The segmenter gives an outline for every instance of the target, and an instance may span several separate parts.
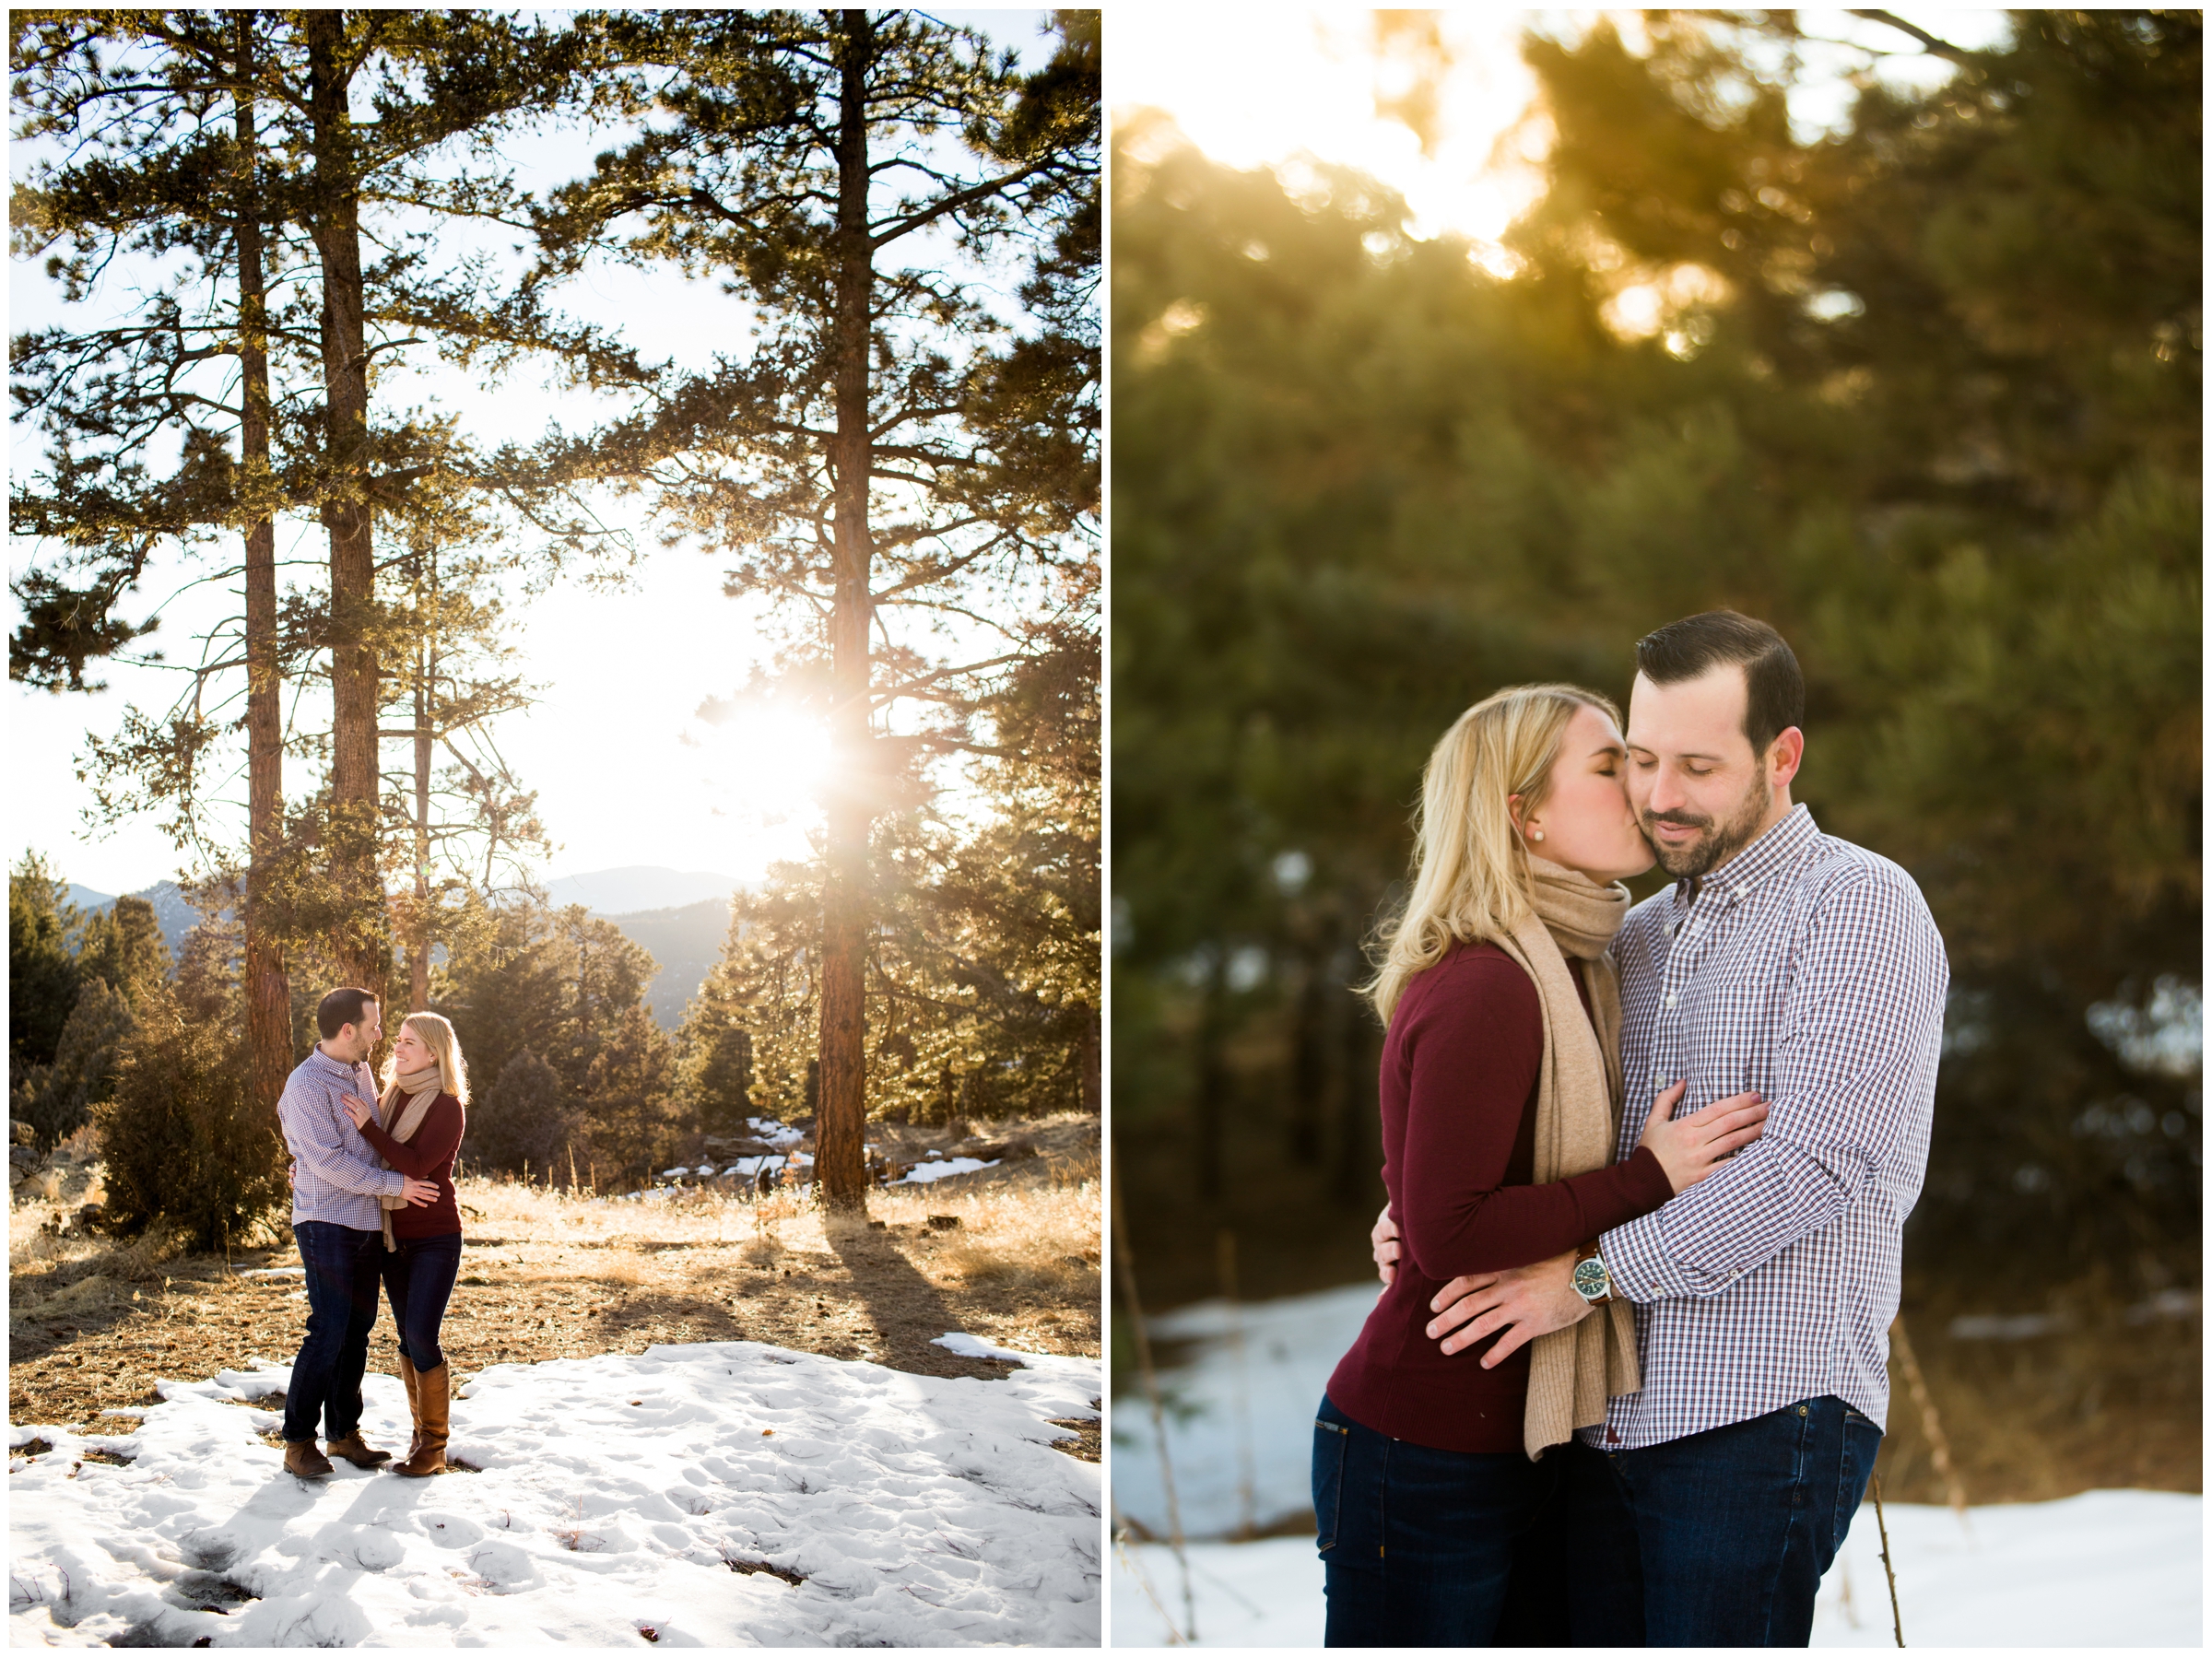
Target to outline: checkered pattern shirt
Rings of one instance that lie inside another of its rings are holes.
[[[1948,971],[1943,943],[1917,887],[1896,864],[1820,832],[1801,805],[1698,885],[1685,881],[1635,907],[1614,945],[1623,998],[1622,1061],[1629,1087],[1618,1148],[1624,1157],[1637,1145],[1656,1093],[1687,1077],[1683,1112],[1753,1089],[1771,1106],[1762,1136],[1656,1211],[1603,1234],[1600,1248],[1617,1291],[1635,1305],[1642,1390],[1612,1399],[1604,1428],[1583,1428],[1585,1442],[1640,1448],[1747,1419],[1806,1398],[1833,1393],[1877,1423],[1887,1423],[1887,1331],[1898,1306],[1901,1229],[1924,1180]]]
[[[279,1123],[292,1154],[293,1225],[321,1220],[364,1231],[382,1230],[381,1195],[400,1195],[405,1188],[405,1175],[384,1167],[346,1114],[341,1097],[347,1092],[372,1101],[378,1094],[368,1064],[347,1065],[332,1059],[317,1046],[290,1075],[278,1102]]]

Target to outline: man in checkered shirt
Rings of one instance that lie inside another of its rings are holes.
[[[1615,943],[1623,998],[1622,1059],[1629,1087],[1618,1154],[1632,1151],[1657,1092],[1687,1077],[1684,1111],[1750,1089],[1771,1105],[1764,1134],[1710,1178],[1571,1255],[1501,1275],[1462,1278],[1438,1294],[1430,1334],[1454,1353],[1504,1330],[1484,1363],[1586,1314],[1609,1291],[1635,1307],[1642,1390],[1611,1399],[1606,1422],[1566,1447],[1567,1520],[1554,1545],[1569,1574],[1579,1644],[1806,1645],[1815,1595],[1865,1489],[1888,1410],[1887,1332],[1898,1306],[1901,1230],[1924,1173],[1948,969],[1941,940],[1916,885],[1890,861],[1821,833],[1789,792],[1803,756],[1801,673],[1786,643],[1765,623],[1721,611],[1674,622],[1641,640],[1627,735],[1630,796],[1661,864],[1677,883],[1634,910]],[[1377,1228],[1378,1261],[1396,1254],[1385,1224]]]
[[[309,1306],[306,1331],[288,1386],[284,1422],[285,1470],[300,1477],[327,1477],[336,1455],[364,1469],[379,1466],[391,1458],[361,1437],[362,1382],[378,1303],[384,1254],[381,1196],[401,1197],[416,1207],[436,1201],[438,1185],[384,1168],[342,1109],[347,1094],[374,1099],[377,1089],[368,1061],[382,1039],[381,1007],[374,993],[345,986],[325,993],[316,1010],[321,1040],[289,1075],[276,1108],[280,1128],[292,1153],[293,1232],[300,1250]],[[318,1425],[324,1428],[326,1453],[315,1446]]]

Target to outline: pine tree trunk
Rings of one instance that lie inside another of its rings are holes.
[[[1328,1074],[1327,1041],[1333,994],[1341,996],[1342,987],[1330,979],[1330,967],[1335,957],[1334,939],[1325,934],[1306,949],[1300,987],[1293,1013],[1292,1047],[1288,1090],[1289,1106],[1287,1122],[1289,1158],[1295,1165],[1311,1168],[1321,1161]]]
[[[419,642],[414,711],[415,788],[415,911],[408,946],[410,971],[410,1013],[429,1010],[429,787],[432,755],[432,699],[437,661],[434,645],[427,640]],[[433,583],[432,605],[437,602]]]
[[[330,634],[333,689],[331,877],[346,918],[333,941],[336,967],[347,981],[382,994],[387,924],[377,868],[378,758],[377,671],[369,637],[374,582],[371,517],[366,494],[370,470],[365,298],[359,241],[359,188],[344,54],[344,13],[319,9],[306,13],[315,163],[313,229],[323,276],[322,346],[326,408],[326,496],[322,513],[330,543]]]
[[[243,910],[249,1098],[256,1109],[273,1114],[292,1064],[289,988],[272,896],[282,834],[281,672],[277,652],[274,519],[259,515],[250,522],[245,535],[245,588],[249,770],[249,864]],[[269,474],[270,406],[263,231],[258,185],[256,115],[251,88],[256,72],[253,13],[235,14],[239,92],[236,113],[241,183],[234,229],[239,264],[241,382],[241,461],[247,489],[265,488]]]
[[[865,981],[872,740],[868,639],[871,605],[869,335],[873,253],[868,228],[868,153],[865,100],[874,27],[865,11],[838,13],[844,31],[841,97],[839,226],[833,353],[836,433],[833,443],[835,593],[830,625],[834,698],[832,739],[840,768],[827,804],[822,971],[818,1046],[820,1102],[817,1123],[817,1173],[823,1203],[834,1209],[865,1208]]]
[[[1227,947],[1217,946],[1203,993],[1196,1041],[1194,1088],[1195,1190],[1199,1202],[1210,1207],[1221,1200],[1225,1192],[1225,1144],[1231,1082],[1225,1052],[1228,1030],[1228,991],[1226,981]]]
[[[1102,1043],[1101,1015],[1098,1006],[1085,1008],[1081,1082],[1081,1103],[1083,1111],[1093,1115],[1102,1115],[1103,1096],[1102,1084]]]

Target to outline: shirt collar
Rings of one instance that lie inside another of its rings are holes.
[[[1794,864],[1817,837],[1819,832],[1806,804],[1796,804],[1785,817],[1725,863],[1696,882],[1700,891],[1711,891],[1726,905],[1740,899],[1767,878]],[[1676,881],[1672,901],[1677,911],[1687,911],[1696,899],[1689,878]]]
[[[362,1066],[359,1064],[348,1065],[331,1057],[318,1044],[311,1049],[311,1058],[328,1067],[350,1077]]]

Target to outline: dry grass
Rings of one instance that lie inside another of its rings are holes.
[[[167,1226],[156,1226],[135,1239],[118,1240],[79,1229],[69,1222],[79,1206],[100,1201],[103,1195],[98,1162],[80,1162],[53,1169],[53,1194],[16,1201],[10,1211],[10,1324],[91,1312],[142,1299],[145,1287],[163,1282],[168,1265],[185,1252],[186,1239]]]
[[[717,1193],[652,1201],[602,1200],[474,1178],[459,1182],[466,1246],[443,1338],[462,1376],[493,1363],[641,1351],[648,1344],[742,1338],[933,1374],[999,1376],[1005,1366],[957,1357],[931,1342],[955,1330],[1016,1348],[1097,1357],[1100,1349],[1100,1206],[1095,1122],[1076,1155],[1050,1155],[991,1173],[872,1194],[866,1222],[832,1218],[793,1193],[748,1204]],[[55,1230],[48,1223],[86,1200],[83,1172],[56,1203],[19,1203],[11,1215],[11,1421],[83,1424],[101,1408],[154,1402],[154,1378],[206,1375],[256,1356],[284,1361],[296,1350],[304,1319],[297,1278],[243,1278],[229,1267],[298,1264],[289,1239],[221,1257],[182,1253],[174,1238],[151,1234],[126,1244]],[[390,1319],[379,1317],[371,1368],[395,1369]],[[957,1216],[957,1228],[932,1229],[929,1216]]]
[[[1987,1301],[1933,1285],[1909,1286],[1905,1316],[1959,1479],[1971,1504],[2052,1499],[2095,1488],[2147,1488],[2199,1492],[2203,1489],[2202,1328],[2200,1316],[2129,1321],[2126,1309],[2141,1291],[2099,1280],[2073,1284],[2050,1294],[2045,1308],[2061,1313],[2061,1327],[2026,1340],[1956,1340],[1948,1332],[1950,1319],[1960,1311],[1987,1312]],[[1943,1502],[1947,1489],[1935,1472],[1932,1443],[1899,1369],[1892,1366],[1893,1397],[1878,1469],[1890,1499]]]
[[[1049,1296],[1065,1296],[1097,1281],[1100,1256],[1100,1210],[1095,1163],[1080,1180],[1032,1188],[986,1187],[933,1192],[931,1188],[888,1193],[871,1208],[891,1225],[926,1227],[934,1217],[953,1216],[960,1225],[942,1234],[933,1257],[939,1281],[947,1284],[995,1282]]]

